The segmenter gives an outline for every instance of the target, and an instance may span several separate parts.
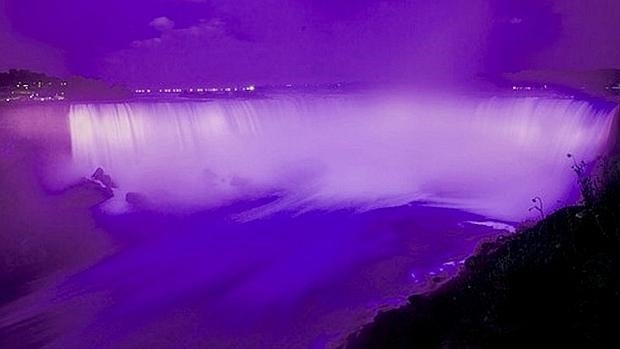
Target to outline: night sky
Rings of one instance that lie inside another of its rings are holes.
[[[413,0],[88,0],[0,0],[0,71],[12,68],[28,68],[61,75],[76,74],[129,84],[190,84],[197,81],[220,83],[287,83],[343,81],[394,81],[463,79],[478,73],[512,71],[527,69],[583,69],[620,67],[620,36],[615,30],[620,22],[620,0]]]

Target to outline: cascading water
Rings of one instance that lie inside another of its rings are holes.
[[[246,213],[242,218],[249,219],[281,210],[329,209],[347,207],[365,209],[399,205],[414,201],[461,208],[498,219],[519,220],[526,217],[532,196],[539,196],[552,207],[558,200],[565,201],[575,181],[565,154],[570,153],[586,161],[592,160],[604,150],[613,120],[611,109],[596,109],[587,102],[556,98],[511,98],[465,99],[341,96],[280,96],[269,99],[171,103],[136,103],[71,106],[70,127],[73,158],[78,173],[88,173],[99,166],[111,174],[123,191],[143,193],[159,207],[182,206],[216,206],[223,203],[276,192],[281,198],[274,203]]]
[[[16,235],[29,241],[54,241],[54,260],[71,260],[81,251],[79,260],[87,266],[64,277],[49,276],[33,294],[14,303],[10,318],[0,314],[0,326],[14,327],[37,320],[36,331],[16,334],[51,348],[290,348],[326,347],[370,320],[381,307],[398,305],[435,275],[449,276],[482,239],[512,228],[500,220],[519,221],[528,214],[532,196],[542,197],[547,213],[559,199],[568,204],[577,184],[566,153],[589,162],[605,151],[612,126],[614,111],[587,102],[556,98],[489,98],[346,95],[305,95],[275,95],[268,99],[220,100],[205,102],[85,104],[9,109],[0,119],[0,141],[19,139],[26,152],[42,152],[36,156],[20,154],[19,161],[33,161],[45,187],[64,188],[102,166],[119,187],[116,198],[105,203],[105,209],[130,209],[121,215],[86,209],[83,196],[91,191],[80,186],[37,200],[31,196],[36,185],[15,176],[14,214],[5,215],[16,226],[29,226]],[[142,193],[147,210],[132,210],[121,192]],[[106,251],[105,258],[92,251]]]

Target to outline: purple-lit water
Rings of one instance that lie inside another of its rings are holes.
[[[574,180],[565,156],[568,152],[586,160],[594,158],[606,143],[611,119],[584,102],[535,98],[497,98],[482,100],[454,100],[447,102],[437,99],[405,100],[397,98],[282,96],[274,99],[204,103],[139,103],[71,106],[69,117],[73,158],[77,177],[101,166],[113,175],[121,190],[146,194],[157,206],[213,206],[275,191],[282,197],[276,202],[243,215],[242,219],[258,218],[275,211],[346,208],[366,209],[400,205],[415,201],[428,201],[504,219],[520,220],[524,218],[533,196],[542,196],[548,204],[564,198]]]
[[[29,336],[39,336],[49,347],[136,348],[202,347],[207,348],[320,348],[369,320],[377,309],[397,304],[423,284],[427,275],[452,271],[481,238],[502,233],[489,227],[492,221],[510,223],[530,218],[531,197],[542,197],[546,211],[575,199],[575,182],[566,153],[589,162],[605,150],[611,130],[614,111],[585,102],[556,98],[457,98],[349,95],[279,95],[264,99],[158,103],[80,104],[63,107],[13,109],[3,115],[3,134],[36,144],[37,180],[48,190],[58,190],[103,167],[118,185],[116,196],[92,212],[94,235],[105,237],[105,250],[59,276],[40,276],[30,293],[0,309],[0,327],[36,317],[44,324]],[[64,245],[57,253],[70,255],[87,243],[58,235]],[[138,206],[125,203],[125,193],[138,193],[141,200]]]

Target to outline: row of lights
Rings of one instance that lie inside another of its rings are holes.
[[[38,82],[28,83],[19,82],[16,84],[16,88],[20,89],[22,88],[26,90],[28,90],[31,86],[34,87],[41,88],[45,85],[52,87],[54,83],[50,82],[45,83],[42,81],[36,81]],[[60,84],[61,87],[65,87],[69,84],[65,81],[62,81]]]
[[[517,91],[524,90],[529,91],[534,89],[533,87],[529,86],[521,86],[513,85],[512,88],[513,91]],[[543,85],[542,89],[548,89],[548,85],[544,84],[546,85]]]
[[[196,93],[211,92],[236,92],[240,91],[249,92],[255,91],[255,85],[250,85],[245,87],[240,88],[236,87],[216,88],[191,88],[187,89],[187,92],[191,93],[198,92]],[[134,90],[135,94],[140,94],[161,93],[181,93],[186,90],[179,88],[164,88],[156,90],[150,89],[138,89]]]
[[[34,101],[38,102],[53,101],[61,101],[65,100],[65,97],[61,95],[56,95],[52,97],[42,97],[31,95],[30,95],[28,99]],[[12,101],[19,101],[22,99],[13,97],[14,98],[5,98],[5,102],[9,103]]]
[[[533,87],[529,86],[518,86],[514,85],[513,87],[512,85],[512,90],[515,91],[525,90],[529,91],[534,89]],[[620,83],[616,84],[618,85],[614,85],[608,86],[605,88],[608,90],[620,90]],[[548,85],[544,84],[542,88],[544,89],[548,89]]]

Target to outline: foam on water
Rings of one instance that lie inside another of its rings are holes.
[[[462,208],[497,218],[515,220],[525,218],[532,197],[539,196],[551,206],[559,200],[565,201],[575,179],[565,154],[572,153],[579,159],[591,161],[605,149],[613,120],[611,110],[598,110],[587,102],[564,99],[536,98],[491,98],[487,99],[336,96],[281,96],[268,99],[173,103],[82,104],[71,106],[70,124],[73,159],[77,172],[87,173],[100,166],[111,174],[123,190],[145,194],[160,208],[215,206],[242,198],[276,192],[283,197],[269,206],[247,213],[246,220],[282,210],[330,209],[345,207],[364,209],[404,204],[413,200]]]

